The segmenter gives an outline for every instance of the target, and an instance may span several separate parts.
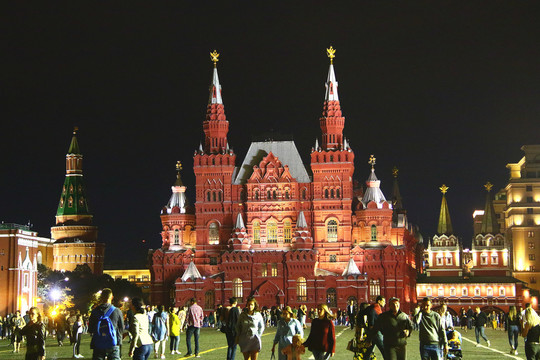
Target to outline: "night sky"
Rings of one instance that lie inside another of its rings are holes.
[[[483,207],[485,199],[484,183],[489,180],[500,190],[508,181],[507,163],[520,161],[522,144],[540,144],[540,3],[536,1],[402,1],[348,1],[264,2],[186,1],[138,3],[129,1],[32,3],[16,2],[4,3],[0,12],[0,109],[1,133],[0,220],[26,224],[29,220],[41,236],[49,237],[65,175],[65,159],[74,126],[78,126],[89,204],[99,231],[99,240],[107,244],[106,264],[140,259],[148,247],[160,247],[160,209],[167,203],[175,177],[175,161],[184,162],[183,180],[194,203],[193,153],[201,140],[212,70],[209,52],[215,49],[221,54],[218,66],[227,118],[231,124],[228,138],[240,164],[253,136],[270,131],[292,134],[307,166],[311,147],[321,134],[319,122],[329,61],[324,50],[331,45],[337,49],[335,67],[342,109],[346,119],[344,133],[356,155],[355,179],[363,183],[369,175],[369,154],[377,156],[376,173],[387,198],[391,197],[393,165],[399,167],[401,192],[412,223],[418,224],[425,239],[436,232],[443,182],[450,187],[447,197],[456,234],[469,246],[472,235],[472,211]]]

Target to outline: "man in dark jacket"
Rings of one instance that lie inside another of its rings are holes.
[[[383,307],[385,306],[386,302],[384,297],[379,295],[376,299],[376,302],[368,307],[365,311],[365,313],[367,320],[368,333],[372,330],[378,317],[382,312]],[[365,359],[369,359],[376,345],[381,353],[384,354],[383,336],[380,331],[375,331],[371,336],[371,346],[367,350],[364,356]]]
[[[482,337],[487,343],[488,348],[490,346],[490,342],[486,336],[485,333],[485,327],[488,321],[488,318],[486,314],[482,312],[481,311],[479,307],[475,307],[475,313],[474,317],[475,321],[475,329],[476,343],[477,341],[476,347],[480,346],[480,337]]]
[[[123,318],[122,312],[117,308],[113,311],[109,317],[111,321],[116,334],[117,341],[117,345],[106,349],[98,349],[95,345],[95,336],[98,332],[97,326],[100,318],[105,315],[112,305],[113,296],[112,289],[106,288],[102,290],[100,297],[100,304],[92,310],[89,320],[88,331],[93,335],[90,346],[93,351],[93,360],[103,360],[107,357],[108,360],[120,360],[120,346],[122,338],[122,334],[124,329]]]
[[[230,307],[228,307],[226,314],[226,318],[223,319],[223,326],[225,329],[225,333],[227,341],[228,347],[226,360],[234,360],[236,351],[236,326],[240,312],[239,308],[237,306],[237,298],[233,297],[229,299]]]
[[[379,315],[373,327],[368,335],[368,341],[371,341],[371,336],[378,332],[382,332],[383,338],[384,351],[383,355],[385,360],[406,360],[406,351],[407,337],[409,337],[412,329],[412,323],[407,315],[400,310],[400,302],[398,298],[390,298],[389,305],[390,310]]]

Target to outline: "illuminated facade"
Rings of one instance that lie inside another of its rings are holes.
[[[483,311],[507,311],[510,305],[520,306],[529,301],[528,294],[523,291],[525,287],[522,281],[512,277],[510,260],[511,246],[501,231],[499,222],[490,193],[492,186],[489,182],[485,185],[487,192],[485,207],[483,211],[476,211],[474,215],[475,225],[475,234],[473,238],[471,249],[463,249],[458,237],[454,235],[446,195],[448,188],[444,185],[440,188],[443,194],[437,232],[428,246],[426,253],[426,275],[419,278],[417,285],[417,297],[431,297],[435,304],[447,303],[449,308],[456,313],[462,308],[479,306]]]
[[[30,230],[29,226],[14,224],[8,224],[2,223],[0,226],[0,314],[5,314],[12,313],[19,309],[24,314],[31,306],[35,306],[38,302],[37,291],[37,265],[42,264],[52,267],[52,240],[46,238],[38,237],[36,232]]]
[[[206,118],[203,123],[205,139],[194,155],[195,188],[196,200],[194,209],[188,204],[179,170],[169,203],[161,210],[162,230],[162,248],[154,251],[151,259],[152,289],[152,303],[182,305],[194,295],[205,309],[212,309],[233,295],[244,301],[248,296],[255,295],[262,306],[307,304],[310,308],[324,301],[335,307],[344,307],[348,300],[371,301],[379,294],[404,298],[404,309],[416,301],[415,287],[417,255],[417,233],[407,221],[396,180],[392,201],[387,201],[380,188],[380,183],[375,174],[375,157],[370,158],[371,169],[366,182],[366,190],[353,189],[354,153],[343,133],[345,122],[338,95],[338,82],[331,62],[327,78],[323,113],[319,120],[321,131],[321,144],[317,139],[311,151],[311,165],[309,169],[305,166],[293,141],[270,140],[252,143],[240,166],[227,138],[229,123],[226,118],[217,69],[214,65]],[[333,49],[329,49],[329,56],[333,60]],[[215,65],[218,54],[212,53]]]
[[[506,207],[504,211],[506,227],[506,234],[513,246],[513,268],[515,277],[527,283],[533,289],[540,290],[540,234],[540,145],[525,145],[520,149],[526,154],[519,162],[507,164],[510,174],[510,179],[506,187]]]
[[[103,270],[105,244],[97,242],[98,228],[92,224],[93,216],[89,210],[86,194],[86,187],[84,181],[82,167],[83,156],[79,148],[77,137],[77,129],[75,129],[66,158],[66,174],[56,215],[56,225],[51,228],[51,236],[54,241],[53,250],[53,270],[62,270],[71,271],[75,269],[77,265],[87,264],[94,274],[101,274]]]

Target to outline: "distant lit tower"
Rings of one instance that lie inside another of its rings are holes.
[[[349,248],[351,243],[353,183],[352,178],[354,171],[354,154],[343,135],[345,119],[342,114],[338,93],[338,83],[335,75],[333,61],[336,51],[331,47],[327,51],[330,62],[327,80],[325,86],[326,90],[322,115],[319,120],[322,134],[322,147],[318,146],[318,139],[311,153],[311,167],[313,174],[313,220],[312,218],[314,248],[320,251],[320,264],[328,270],[343,269],[349,262]]]
[[[56,226],[51,227],[51,238],[56,241],[53,246],[53,269],[73,271],[77,265],[87,264],[95,274],[103,273],[103,266],[105,246],[103,243],[97,243],[98,228],[92,225],[93,216],[88,209],[86,188],[83,177],[82,164],[83,156],[79,148],[77,137],[77,130],[76,126],[66,158],[66,172],[56,216]]]

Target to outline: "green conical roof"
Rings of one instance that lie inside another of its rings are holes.
[[[66,176],[65,179],[60,200],[57,211],[57,216],[76,215],[91,215],[87,202],[86,189],[83,176]]]
[[[485,186],[487,193],[485,206],[484,210],[484,214],[482,220],[481,233],[484,234],[492,234],[492,235],[500,233],[500,227],[498,222],[496,218],[494,207],[490,194],[491,189],[493,185],[488,182]]]
[[[453,229],[450,215],[446,199],[445,194],[449,188],[443,184],[441,188],[440,188],[443,194],[439,218],[439,221],[437,229],[437,233],[440,235],[453,235]]]
[[[78,129],[76,126],[74,129],[72,138],[68,152],[68,154],[81,154],[78,143],[77,136],[76,137]]]

